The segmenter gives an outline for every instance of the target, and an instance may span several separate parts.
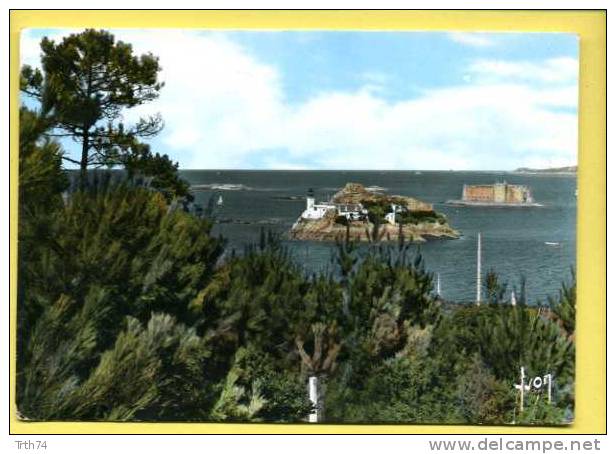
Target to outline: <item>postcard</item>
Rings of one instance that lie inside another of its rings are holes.
[[[576,252],[579,38],[571,33],[492,32],[151,29],[85,29],[29,28],[21,34],[19,157],[19,201],[16,402],[21,421],[271,422],[305,424],[455,424],[567,426],[575,421]]]

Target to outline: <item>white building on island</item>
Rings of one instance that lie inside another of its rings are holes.
[[[326,202],[316,203],[313,189],[309,189],[306,198],[306,208],[302,213],[298,221],[302,219],[309,220],[318,220],[324,218],[328,213],[335,212],[335,216],[342,216],[351,221],[360,221],[368,219],[368,210],[360,203],[340,203]],[[384,216],[386,222],[392,225],[397,225],[397,215],[409,211],[408,207],[397,203],[390,203],[390,210]]]
[[[306,208],[301,215],[301,219],[315,220],[322,219],[328,212],[336,211],[336,216],[343,216],[350,220],[361,220],[366,218],[367,214],[367,210],[359,203],[336,204],[331,202],[316,203],[314,193],[312,189],[309,188],[306,199]]]
[[[313,190],[309,189],[306,199],[306,208],[301,215],[301,219],[306,219],[315,220],[322,219],[328,211],[337,209],[335,205],[330,203],[321,203],[319,204],[315,203],[315,199]]]
[[[396,215],[403,212],[407,211],[407,208],[401,205],[391,203],[391,211],[386,214],[385,215],[385,219],[388,223],[392,225],[396,225]]]
[[[347,220],[360,220],[364,219],[367,215],[367,210],[364,209],[362,203],[356,203],[354,204],[336,204],[335,206],[337,210],[337,215],[346,217]]]
[[[388,212],[384,217],[386,221],[387,222],[392,225],[395,225],[396,223],[396,213],[394,212]]]

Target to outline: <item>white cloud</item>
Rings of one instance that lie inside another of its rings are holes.
[[[575,162],[576,144],[576,115],[568,113],[554,113],[542,108],[542,96],[527,88],[510,85],[456,87],[431,91],[418,99],[390,104],[366,94],[328,95],[313,101],[299,110],[289,128],[294,133],[288,142],[288,147],[301,155],[314,154],[325,168],[357,168],[494,169],[511,167],[513,162],[523,160],[525,155],[563,155],[568,162]]]
[[[469,68],[469,72],[482,78],[489,80],[506,78],[509,79],[516,79],[522,81],[535,81],[552,84],[573,84],[577,83],[579,69],[578,60],[570,57],[550,58],[540,62],[496,60],[478,60],[472,63]]]
[[[577,142],[577,61],[563,58],[536,63],[479,60],[469,66],[470,81],[462,85],[426,90],[417,97],[393,102],[382,97],[374,85],[387,85],[387,78],[378,73],[367,76],[364,87],[356,91],[321,93],[299,104],[288,103],[283,90],[283,76],[276,67],[261,62],[222,33],[198,33],[173,30],[144,31],[136,30],[115,30],[116,37],[132,43],[138,53],[150,51],[159,56],[163,68],[161,77],[166,83],[158,100],[126,113],[129,120],[148,113],[161,112],[167,125],[156,142],[185,168],[246,168],[256,164],[268,168],[371,169],[506,169],[520,166],[565,165],[576,163]]]
[[[449,38],[453,41],[457,43],[473,47],[477,47],[482,48],[496,46],[496,42],[494,36],[485,33],[477,32],[454,32],[448,34]]]

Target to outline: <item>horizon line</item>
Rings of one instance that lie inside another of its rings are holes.
[[[519,167],[514,169],[490,169],[486,170],[474,169],[342,169],[278,169],[256,168],[183,168],[179,167],[177,171],[261,171],[284,172],[338,172],[342,171],[347,172],[483,172],[487,173],[502,172],[515,172],[521,169],[532,171],[553,170],[555,171],[562,168],[571,167],[577,167],[577,164],[569,166],[565,166],[542,168]]]

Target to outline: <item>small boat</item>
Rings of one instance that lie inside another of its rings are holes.
[[[223,200],[222,195],[219,195],[219,197],[217,201],[217,206],[222,206],[223,204]]]
[[[558,242],[551,242],[547,241],[543,243],[546,245],[551,246],[560,246],[560,243]]]

